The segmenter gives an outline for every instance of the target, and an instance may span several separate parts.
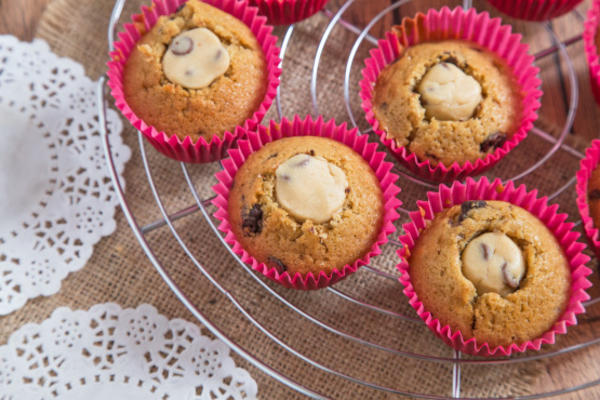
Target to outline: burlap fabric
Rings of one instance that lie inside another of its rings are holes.
[[[336,399],[399,398],[403,396],[375,391],[309,365],[292,355],[256,328],[199,270],[201,266],[267,330],[302,354],[336,371],[379,385],[393,387],[407,392],[451,396],[452,364],[418,360],[371,348],[322,328],[292,310],[264,288],[235,262],[219,242],[199,212],[175,222],[176,233],[200,265],[194,264],[167,226],[148,232],[146,239],[153,252],[190,302],[231,339],[273,368],[316,391]],[[0,343],[5,342],[13,331],[27,322],[41,322],[59,305],[84,310],[94,304],[111,301],[127,308],[150,302],[169,318],[179,317],[194,321],[194,317],[163,281],[136,240],[123,214],[119,209],[116,232],[99,243],[86,267],[66,277],[58,294],[33,300],[20,310],[0,319]],[[343,299],[331,291],[295,292],[267,284],[290,303],[337,330],[399,351],[453,358],[453,351],[432,335],[423,324],[407,321],[370,310]],[[92,79],[98,79],[106,70],[107,51],[106,30],[113,2],[93,0],[55,0],[48,6],[36,35],[48,41],[54,52],[81,62]],[[561,388],[561,377],[568,376],[570,386],[594,378],[594,350],[588,350],[559,359],[493,366],[468,365],[462,368],[462,393],[466,396],[495,396],[525,394]],[[315,50],[328,21],[326,15],[321,14],[296,26],[285,60],[281,86],[283,114],[288,115],[312,113],[309,82]],[[332,32],[319,67],[317,104],[320,112],[339,121],[349,121],[343,98],[343,83],[346,59],[356,36],[338,25]],[[124,140],[134,150],[125,172],[127,202],[140,226],[162,219],[144,169],[136,132],[125,121]],[[415,313],[407,304],[398,282],[362,270],[335,287],[358,299],[414,317]],[[149,146],[144,144],[152,177],[167,212],[172,213],[195,204],[179,164],[160,155]],[[539,124],[553,135],[558,134],[564,117],[564,81],[557,72],[566,66],[556,57],[549,57],[538,62],[543,69],[545,98]],[[559,151],[542,167],[521,181],[547,195],[553,193],[569,180],[578,168],[578,159],[566,151]],[[530,166],[551,148],[551,144],[531,134],[514,152],[487,175],[508,178]],[[261,400],[303,397],[235,355],[236,362],[248,370],[257,381]],[[214,173],[220,168],[216,165],[188,166],[191,179],[202,199],[210,197]],[[365,127],[357,93],[362,60],[367,56],[368,45],[360,47],[351,73],[350,104],[359,125]],[[399,181],[404,208],[415,209],[415,200],[424,197],[426,188],[402,177]],[[389,2],[359,2],[344,17],[366,22]],[[594,327],[584,321],[547,352],[594,337]],[[583,122],[578,115],[578,123],[584,132],[567,138],[567,142],[582,151],[597,130],[596,122]],[[541,48],[551,44],[551,39],[540,25],[519,26]],[[416,8],[410,5],[385,17],[371,32],[378,36],[402,15],[411,15]],[[555,199],[574,221],[578,219],[572,186]],[[384,254],[373,261],[380,268],[394,274],[394,245],[386,245]],[[579,46],[572,51],[583,90],[586,84],[585,62]],[[140,9],[140,1],[128,1],[121,21]],[[593,115],[594,110],[589,95],[584,96],[584,117]],[[571,20],[555,28],[568,31]],[[274,106],[267,117],[277,117]],[[282,38],[285,31],[279,28],[276,32]]]

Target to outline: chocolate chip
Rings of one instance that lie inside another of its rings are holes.
[[[489,246],[484,243],[481,243],[481,247],[483,258],[484,260],[488,260],[490,255],[490,250]]]
[[[277,156],[278,154],[279,153],[274,153],[268,156],[270,157],[266,158],[268,159],[266,160],[271,159]]]
[[[443,59],[443,63],[441,64],[448,63],[453,64],[457,66],[458,66],[459,62],[458,59],[449,52],[446,52],[443,54],[448,55],[447,57]],[[447,69],[447,66],[446,67]]]
[[[600,190],[598,189],[592,189],[588,194],[589,201],[590,200],[596,200],[600,199]]]
[[[185,1],[184,3],[177,7],[177,10],[176,8],[175,12],[179,12],[180,11],[184,8],[185,4]]]
[[[244,215],[244,212],[242,215],[242,228],[246,234],[259,234],[262,230],[262,223],[263,213],[260,204],[254,204],[252,208]]]
[[[388,103],[384,102],[382,102],[379,106],[380,109],[385,110],[387,109],[388,105]]]
[[[169,48],[174,55],[182,56],[188,54],[193,50],[194,44],[193,40],[186,36],[182,36],[184,37],[179,37],[174,40],[171,44]]]
[[[482,49],[481,49],[477,47],[471,47],[472,50],[480,53],[482,52]]]
[[[507,262],[504,262],[502,266],[501,265],[501,269],[503,273],[504,280],[507,285],[508,286],[513,289],[516,289],[519,285],[519,281],[514,278],[510,273],[507,268]]]
[[[186,70],[185,73],[186,76],[190,76],[194,75],[194,71],[192,70]]]
[[[287,271],[287,267],[279,258],[272,256],[267,257],[267,262],[275,267],[279,273],[283,273],[283,272]]]
[[[215,54],[214,59],[214,61],[217,61],[221,58],[222,54],[222,50],[220,49],[219,48]]]
[[[348,187],[346,188],[345,189],[345,193],[348,194],[350,193],[350,188]]]
[[[495,132],[487,137],[480,145],[480,151],[484,153],[491,149],[495,149],[502,146],[506,141],[506,135],[501,132]]]
[[[283,174],[279,176],[283,179],[283,180],[288,181],[291,179],[289,175],[285,174]]]
[[[488,204],[484,201],[478,200],[476,201],[466,201],[461,204],[461,213],[458,218],[459,223],[463,221],[464,219],[468,218],[468,214],[472,209],[481,208],[485,207]]]
[[[448,63],[444,62],[443,62],[439,64],[441,65],[441,66],[446,69],[449,69]],[[428,88],[428,90],[430,89],[434,89],[432,88]]]
[[[315,155],[315,151],[311,149],[309,152],[310,155],[313,156]]]

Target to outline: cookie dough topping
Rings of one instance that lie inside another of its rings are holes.
[[[466,247],[462,255],[462,267],[463,273],[475,286],[479,295],[492,292],[505,296],[514,291],[519,285],[525,274],[525,263],[521,250],[513,240],[503,233],[499,232],[487,232],[473,239]]]
[[[468,75],[455,65],[447,62],[440,62],[434,66],[425,74],[418,87],[418,91],[421,96],[421,102],[425,108],[427,117],[440,120],[463,121],[471,118],[476,108],[482,100],[480,84],[473,77]]]
[[[229,67],[230,59],[228,52],[214,33],[207,28],[196,28],[183,32],[174,38],[163,57],[162,64],[165,75],[171,81],[189,89],[199,89],[207,86],[217,78],[225,73]]]
[[[292,157],[280,165],[276,171],[276,182],[275,187],[277,200],[282,207],[295,217],[301,220],[309,219],[317,223],[327,222],[342,206],[344,202],[348,185],[345,173],[337,166],[318,156],[314,157],[306,154],[299,154]]]

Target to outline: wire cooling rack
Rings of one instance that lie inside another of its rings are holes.
[[[373,258],[373,264],[362,267],[353,277],[319,292],[301,293],[283,289],[265,280],[239,259],[225,242],[209,210],[212,198],[200,195],[210,192],[197,186],[193,167],[180,162],[181,172],[173,171],[169,179],[183,180],[196,203],[169,214],[153,172],[142,136],[138,131],[139,151],[148,181],[133,184],[148,184],[162,218],[142,226],[128,202],[116,172],[106,127],[106,80],[103,76],[98,83],[99,125],[111,174],[124,214],[141,246],[160,275],[179,299],[199,321],[244,358],[267,374],[301,393],[314,398],[335,398],[335,385],[353,384],[363,398],[379,398],[383,395],[433,399],[456,398],[508,398],[531,399],[569,393],[600,384],[600,374],[591,372],[569,387],[556,387],[550,382],[546,391],[535,393],[517,389],[510,383],[527,369],[559,366],[567,371],[592,354],[600,339],[594,333],[570,333],[553,346],[511,357],[489,358],[466,356],[445,346],[427,330],[403,297],[395,268],[394,252],[400,244],[393,234],[383,256]],[[324,59],[334,57],[327,54],[328,43],[336,36],[345,34],[347,58],[337,60],[343,74],[342,99],[347,121],[365,134],[373,134],[365,125],[357,98],[357,74],[362,64],[361,48],[373,48],[377,41],[372,32],[373,27],[411,0],[401,0],[381,9],[365,27],[353,25],[345,16],[359,7],[360,0],[349,0],[336,10],[326,9],[321,12],[323,33],[313,46],[314,58],[308,77],[310,105],[313,115],[326,114],[327,105],[319,102]],[[581,34],[561,40],[550,23],[543,25],[553,44],[534,53],[537,63],[550,56],[558,57],[565,68],[567,112],[564,124],[552,134],[536,125],[527,138],[548,147],[539,157],[512,169],[493,168],[493,175],[506,180],[521,181],[536,174],[558,154],[577,164],[584,154],[564,142],[572,127],[578,105],[578,85],[576,72],[566,47],[581,41]],[[229,322],[241,319],[251,327],[246,338],[230,334],[227,323],[215,321],[195,302],[182,281],[175,278],[171,268],[160,253],[165,250],[148,237],[151,233],[166,226],[183,254],[193,265],[189,279],[197,279],[205,284],[197,290],[218,290],[236,310]],[[174,222],[200,213],[228,256],[230,263],[239,264],[236,280],[242,280],[261,296],[261,309],[283,308],[286,320],[277,324],[257,311],[249,297],[236,291],[236,283],[226,282],[213,266],[203,265],[186,235]],[[295,26],[290,26],[285,32],[280,43],[283,74],[275,105],[279,119],[284,115],[282,98],[295,94],[286,86],[286,65],[294,48]],[[411,185],[423,191],[438,188],[436,184],[416,177],[397,165],[393,171],[400,175],[403,192]],[[574,187],[575,173],[561,177],[548,195],[550,199],[559,198]],[[110,19],[108,33],[109,51],[113,48],[115,30],[126,0],[117,0]],[[424,386],[419,383],[419,374],[432,374],[448,380],[447,390]],[[320,336],[337,343],[341,351],[325,360],[320,354],[333,354],[319,347]],[[423,194],[414,195],[412,199],[402,198],[404,205],[399,210],[405,223],[410,208]],[[287,364],[309,368],[323,379],[307,379]],[[252,344],[267,341],[279,362],[274,362],[272,356]],[[488,382],[484,371],[493,367],[495,376],[501,377],[501,382]],[[588,310],[600,300],[597,296],[585,304]],[[375,293],[364,289],[370,287],[383,288]],[[472,7],[471,1],[463,1],[463,8]],[[395,293],[396,302],[389,300],[388,293]],[[281,331],[279,327],[293,323],[287,330]],[[350,322],[338,325],[335,318]],[[581,25],[583,17],[574,11]],[[578,221],[578,215],[571,215],[571,220]]]

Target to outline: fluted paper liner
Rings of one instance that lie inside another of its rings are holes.
[[[136,129],[159,151],[165,155],[179,161],[201,163],[216,161],[224,157],[227,149],[235,145],[237,136],[231,132],[225,131],[222,138],[215,134],[209,141],[201,136],[195,143],[189,135],[183,139],[158,130],[137,117],[126,101],[123,89],[123,73],[128,57],[140,38],[155,25],[160,16],[173,14],[180,5],[184,4],[187,0],[154,0],[151,7],[143,6],[141,14],[132,15],[132,23],[124,24],[124,31],[120,32],[114,45],[116,50],[110,53],[111,61],[108,62],[108,82],[117,107]],[[264,99],[252,116],[243,123],[244,128],[253,129],[261,122],[276,95],[281,70],[279,68],[279,50],[276,46],[277,38],[271,34],[273,28],[267,25],[264,17],[258,15],[258,9],[238,0],[204,0],[204,2],[222,10],[244,22],[251,30],[259,42],[265,57],[267,72],[267,86]]]
[[[321,116],[314,120],[309,116],[302,120],[296,115],[291,121],[284,118],[280,123],[271,120],[268,127],[260,125],[256,131],[247,131],[245,139],[240,139],[238,148],[229,150],[229,157],[222,162],[224,169],[215,175],[219,183],[213,187],[216,196],[212,203],[218,208],[214,215],[220,221],[219,229],[226,234],[225,239],[231,246],[234,252],[240,256],[242,261],[252,266],[252,268],[269,278],[287,287],[304,290],[319,289],[330,285],[346,277],[357,270],[360,266],[370,263],[370,258],[381,253],[380,246],[387,242],[389,234],[396,232],[393,223],[399,216],[395,209],[402,204],[396,196],[401,191],[395,184],[398,176],[390,172],[394,164],[384,161],[386,153],[377,151],[378,144],[367,142],[367,135],[358,136],[356,129],[348,130],[346,124],[336,125],[334,120],[324,121]],[[258,261],[244,249],[235,236],[229,223],[228,204],[229,193],[237,171],[249,156],[267,143],[281,138],[294,136],[317,136],[329,138],[348,146],[362,156],[372,169],[380,183],[384,206],[384,212],[380,231],[370,250],[361,258],[339,269],[335,269],[329,274],[322,271],[317,274],[310,272],[304,275],[300,273],[292,275],[285,270],[282,274],[276,269]]]
[[[598,49],[596,45],[596,37],[600,15],[600,0],[594,0],[592,6],[588,12],[584,25],[584,30],[583,34],[584,46],[589,72],[591,86],[596,102],[600,104],[600,58],[598,54]]]
[[[404,293],[408,296],[410,304],[431,330],[446,343],[456,349],[469,354],[488,356],[498,355],[507,356],[515,352],[522,352],[528,350],[539,350],[542,344],[554,344],[556,335],[566,333],[567,327],[576,324],[576,315],[585,312],[582,302],[589,299],[586,289],[592,286],[587,277],[592,271],[584,265],[591,259],[582,252],[587,246],[577,240],[581,234],[573,231],[574,223],[566,223],[567,215],[557,213],[558,205],[547,205],[547,197],[537,198],[537,189],[527,192],[524,184],[516,188],[512,182],[503,184],[498,178],[490,183],[485,176],[477,181],[467,177],[466,183],[455,182],[451,187],[441,184],[438,192],[428,192],[426,201],[417,201],[419,210],[411,213],[411,222],[403,225],[405,234],[399,238],[403,245],[398,251],[401,260],[397,267],[401,274],[400,281],[404,286]],[[538,338],[523,343],[492,347],[486,342],[481,342],[474,338],[465,340],[461,332],[441,323],[434,315],[427,311],[415,292],[411,282],[410,273],[409,257],[421,232],[426,227],[426,222],[432,220],[435,215],[443,210],[468,200],[502,200],[523,208],[540,219],[554,235],[563,250],[568,261],[571,273],[571,288],[568,302],[563,313],[550,329]]]
[[[404,18],[401,25],[396,26],[378,42],[378,47],[370,51],[371,57],[365,60],[365,67],[362,71],[363,78],[360,82],[360,95],[367,120],[382,141],[403,165],[416,174],[427,179],[438,181],[450,181],[481,173],[490,168],[526,137],[536,119],[542,93],[540,89],[541,82],[538,77],[539,69],[533,65],[534,57],[528,53],[528,45],[521,43],[521,34],[513,34],[509,25],[502,25],[500,18],[491,18],[487,12],[477,13],[473,8],[466,11],[459,7],[452,10],[444,6],[440,11],[431,9],[425,14],[419,13],[413,18]],[[428,160],[419,160],[416,155],[403,146],[398,146],[395,140],[387,137],[386,133],[381,129],[373,111],[373,98],[376,81],[383,69],[397,59],[405,48],[421,43],[441,40],[463,40],[475,43],[496,54],[505,61],[512,71],[521,90],[522,101],[520,125],[509,140],[490,154],[473,162],[468,161],[462,164],[455,162],[448,166],[439,163],[435,166]]]
[[[594,222],[590,214],[588,200],[588,183],[593,171],[597,168],[600,162],[600,140],[597,139],[592,141],[591,146],[587,149],[585,158],[580,161],[580,168],[576,176],[577,177],[576,192],[577,196],[576,201],[586,235],[594,250],[600,258],[600,244],[599,231]]]
[[[583,0],[488,0],[493,6],[503,13],[515,18],[532,21],[542,21],[552,19],[560,16],[570,11],[578,5]]]
[[[328,0],[249,0],[250,4],[259,8],[260,14],[266,16],[269,23],[276,25],[283,25],[292,24],[307,18],[313,15],[324,7]]]

